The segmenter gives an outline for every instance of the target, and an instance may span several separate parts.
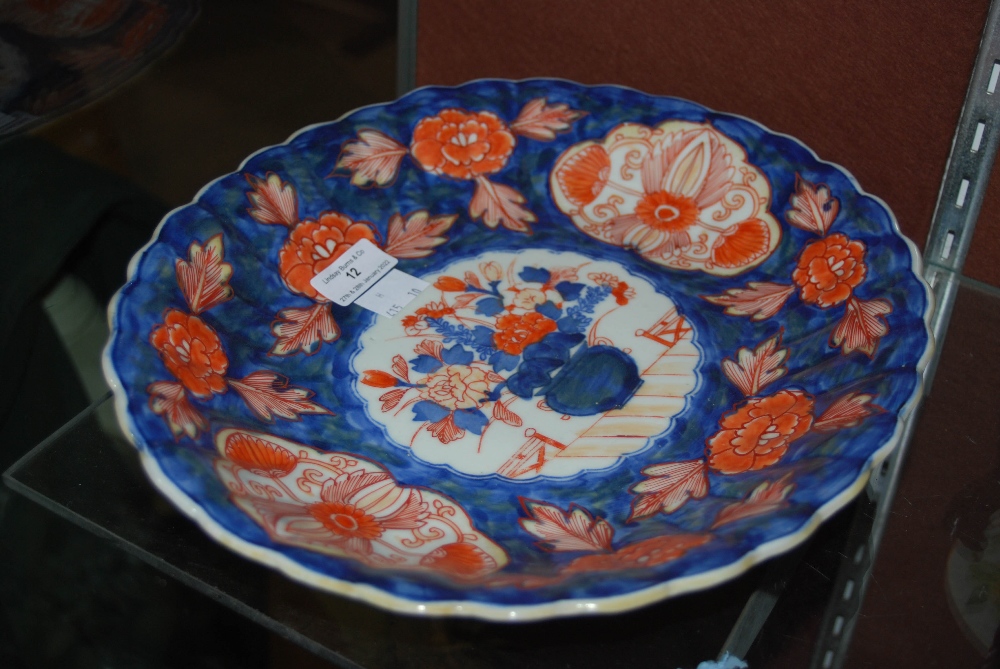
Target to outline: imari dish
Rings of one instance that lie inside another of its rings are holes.
[[[820,522],[849,501],[900,438],[901,423],[916,405],[931,344],[927,328],[930,300],[915,247],[900,235],[889,210],[841,168],[821,161],[803,145],[746,119],[623,88],[531,79],[523,82],[477,81],[458,88],[427,88],[299,132],[285,144],[260,151],[164,220],[151,243],[132,260],[129,281],[110,308],[113,334],[104,359],[119,413],[154,484],[218,542],[308,584],[406,613],[517,620],[620,611],[722,582],[805,540]],[[313,280],[374,246],[398,261],[396,269],[429,284],[386,316],[354,304],[339,306]]]
[[[195,0],[3,0],[0,4],[0,135],[11,134],[54,118],[109,92],[136,74],[175,43],[198,14],[199,3]]]

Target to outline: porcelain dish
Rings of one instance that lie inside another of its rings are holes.
[[[511,621],[621,611],[721,583],[804,541],[820,523],[852,499],[900,438],[903,423],[916,407],[932,345],[927,324],[932,306],[916,247],[901,235],[889,209],[840,167],[822,161],[801,143],[747,119],[624,88],[539,79],[516,82],[483,79],[455,88],[432,87],[301,130],[283,144],[261,150],[164,219],[151,241],[131,262],[128,282],[110,306],[112,334],[104,360],[119,416],[155,486],[217,541],[300,581],[397,612]],[[313,277],[345,266],[365,247],[397,260],[396,270],[426,282],[383,316],[356,303],[341,307],[317,289]]]

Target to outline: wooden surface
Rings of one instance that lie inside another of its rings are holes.
[[[776,131],[797,137],[824,159],[848,168],[866,191],[888,202],[905,233],[922,247],[926,239],[940,183],[988,11],[989,0],[956,0],[948,2],[872,2],[806,3],[795,0],[686,3],[675,0],[547,0],[541,3],[524,0],[419,0],[416,85],[451,85],[482,77],[520,78],[544,76],[561,77],[589,84],[615,83],[653,93],[687,98],[714,109],[747,116]],[[966,270],[970,276],[1000,286],[1000,184],[993,184],[988,193]]]

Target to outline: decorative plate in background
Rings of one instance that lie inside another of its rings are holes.
[[[746,119],[619,87],[583,87],[563,80],[476,81],[457,88],[427,88],[301,131],[284,144],[263,150],[165,218],[151,243],[133,259],[127,284],[110,308],[113,334],[104,357],[121,420],[155,485],[218,541],[301,581],[399,612],[515,620],[622,610],[720,583],[797,544],[861,490],[872,469],[889,453],[920,396],[921,374],[932,349],[926,321],[932,307],[915,246],[901,236],[889,210],[840,168],[821,161],[798,142]],[[399,260],[397,268],[432,284],[393,317],[330,303],[310,281],[364,238]]]
[[[0,135],[10,134],[51,119],[89,102],[121,85],[173,45],[198,14],[198,0],[5,0],[0,6]]]

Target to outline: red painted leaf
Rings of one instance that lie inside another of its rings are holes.
[[[839,202],[837,198],[833,197],[829,188],[824,184],[817,185],[803,179],[797,173],[796,178],[796,191],[790,198],[791,209],[786,216],[789,223],[802,229],[824,236],[831,226],[839,210]]]
[[[192,313],[198,314],[232,298],[234,292],[228,283],[232,275],[232,266],[224,261],[224,248],[222,233],[212,236],[203,246],[193,241],[189,247],[189,261],[178,259],[175,265],[178,284]]]
[[[632,487],[631,492],[639,494],[633,501],[630,515],[626,522],[652,515],[658,512],[671,513],[683,506],[689,499],[701,499],[707,495],[709,487],[706,464],[703,459],[656,464],[646,467],[641,472],[649,478]]]
[[[288,385],[288,379],[269,371],[255,371],[241,380],[228,379],[229,385],[240,394],[247,406],[263,420],[270,422],[276,417],[288,420],[299,420],[299,414],[331,414],[333,412],[310,400],[314,393],[306,389]]]
[[[866,417],[886,411],[881,407],[870,402],[877,396],[874,394],[850,392],[834,401],[813,424],[812,429],[819,431],[829,431],[858,426]]]
[[[290,308],[279,311],[277,319],[272,323],[271,330],[277,339],[269,354],[283,356],[292,355],[300,351],[308,355],[316,353],[324,342],[330,343],[337,340],[342,332],[333,317],[328,303],[318,303],[311,308]]]
[[[247,197],[253,206],[246,211],[259,223],[284,225],[290,227],[298,223],[298,212],[296,191],[292,185],[284,181],[276,174],[269,171],[263,179],[250,174],[244,176],[254,189],[247,192]]]
[[[189,402],[182,384],[173,382],[154,382],[147,387],[147,391],[150,395],[149,404],[152,411],[164,419],[175,439],[179,440],[182,435],[195,440],[200,432],[209,430],[209,423]]]
[[[779,333],[758,345],[753,351],[743,346],[737,352],[736,359],[724,359],[721,364],[723,373],[746,397],[757,396],[763,388],[786,374],[788,369],[782,365],[787,357],[788,349],[781,347],[781,334]]]
[[[439,341],[423,340],[413,349],[417,355],[428,355],[442,361],[443,344]]]
[[[392,363],[391,367],[393,371],[398,377],[407,382],[409,381],[408,374],[408,366],[405,360],[402,356],[397,354],[392,359]]]
[[[540,540],[537,545],[545,550],[557,552],[574,551],[612,551],[611,547],[614,531],[610,524],[602,518],[595,518],[586,510],[572,503],[568,513],[555,506],[541,502],[521,498],[522,505],[532,518],[520,518],[522,528]]]
[[[427,425],[427,430],[443,444],[447,444],[453,441],[463,438],[467,432],[463,429],[458,427],[454,422],[454,413],[449,413],[447,416],[436,422]]]
[[[520,416],[510,410],[507,405],[501,402],[495,402],[493,409],[493,417],[507,424],[518,428],[524,424]]]
[[[747,518],[771,513],[788,507],[787,497],[793,490],[795,485],[788,482],[791,477],[790,473],[775,482],[763,482],[758,486],[743,500],[726,506],[718,514],[711,528],[714,529],[722,525]]]
[[[537,140],[548,141],[554,139],[557,133],[569,130],[573,122],[583,116],[585,112],[570,109],[567,105],[562,103],[551,105],[546,104],[546,98],[537,98],[528,102],[521,110],[517,118],[510,126],[512,131],[522,136]]]
[[[382,412],[386,412],[396,407],[400,402],[405,394],[408,392],[409,388],[396,388],[380,396],[378,400],[383,403],[381,408]]]
[[[536,215],[520,205],[525,202],[524,197],[516,190],[508,186],[494,183],[483,177],[478,177],[474,194],[469,206],[469,211],[471,218],[476,219],[482,217],[484,223],[491,228],[495,228],[500,225],[513,231],[531,233],[529,224],[537,220]]]
[[[701,295],[703,299],[719,306],[725,307],[725,313],[734,316],[750,316],[752,321],[762,321],[775,315],[783,306],[794,291],[794,287],[790,285],[767,282],[749,282],[746,288],[734,288],[717,295]]]
[[[408,152],[407,148],[395,140],[380,132],[368,129],[359,131],[357,140],[346,143],[343,147],[337,161],[335,169],[348,169],[352,174],[351,183],[360,187],[372,185],[382,187],[391,184],[396,178],[401,161]]]
[[[892,312],[891,304],[887,300],[881,299],[866,301],[859,300],[852,295],[847,301],[845,314],[829,339],[832,347],[841,347],[843,354],[847,355],[856,350],[865,353],[869,358],[873,358],[882,337],[888,333],[889,328],[884,316]]]
[[[385,252],[397,258],[417,258],[429,256],[435,247],[448,240],[442,233],[448,230],[457,219],[457,215],[430,216],[426,210],[412,213],[405,221],[401,215],[394,213],[389,224]]]

